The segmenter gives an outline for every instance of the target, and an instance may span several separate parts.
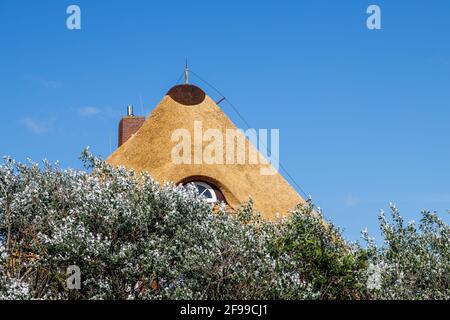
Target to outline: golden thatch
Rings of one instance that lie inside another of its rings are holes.
[[[187,103],[182,99],[178,99],[169,92],[152,112],[138,132],[119,148],[107,159],[108,163],[117,166],[122,165],[127,168],[139,172],[146,171],[156,180],[160,182],[168,181],[176,183],[182,183],[194,180],[202,180],[213,184],[221,190],[229,206],[234,209],[251,197],[254,202],[255,209],[261,211],[263,217],[267,219],[274,219],[277,213],[282,216],[286,214],[298,204],[305,202],[280,174],[270,175],[261,175],[261,167],[267,168],[267,164],[177,164],[172,161],[172,149],[177,143],[171,140],[173,132],[178,129],[187,129],[194,137],[194,121],[201,121],[204,132],[209,129],[220,129],[225,136],[226,129],[236,129],[236,127],[209,96],[194,97],[194,103]],[[248,155],[248,150],[258,152],[246,138],[244,144]],[[192,159],[194,159],[194,139],[191,139],[191,145]],[[203,142],[203,150],[209,143]],[[192,99],[192,92],[188,93]]]

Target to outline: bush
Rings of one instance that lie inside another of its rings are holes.
[[[370,240],[367,248],[344,242],[340,231],[314,210],[311,203],[298,207],[289,218],[274,222],[263,221],[253,209],[251,200],[235,214],[228,214],[223,206],[216,214],[194,186],[159,185],[147,174],[140,175],[122,168],[115,168],[94,157],[86,150],[81,158],[90,172],[64,170],[45,161],[42,169],[36,163],[20,164],[8,158],[0,168],[0,299],[346,299],[449,298],[448,280],[448,227],[431,214],[426,214],[419,233],[411,227],[392,226],[383,217],[382,225],[387,241],[385,246],[378,248]],[[69,266],[78,266],[81,272],[81,288],[72,291],[67,284]]]
[[[391,222],[382,211],[379,218],[381,228],[385,241],[384,245],[379,249],[366,233],[364,237],[368,243],[367,253],[370,258],[370,264],[367,272],[368,278],[368,287],[370,288],[372,297],[380,299],[450,299],[450,228],[432,212],[422,211],[422,218],[417,227],[413,221],[404,226],[404,222],[396,206],[391,203]]]
[[[285,256],[290,265],[284,265],[281,269],[289,269],[298,274],[300,278],[310,284],[320,299],[361,299],[366,297],[365,287],[362,282],[367,262],[366,252],[357,246],[347,244],[343,239],[339,230],[329,223],[325,222],[321,214],[313,210],[313,205],[309,204],[301,206],[283,223],[277,226],[277,234],[272,244],[273,255],[278,259]]]

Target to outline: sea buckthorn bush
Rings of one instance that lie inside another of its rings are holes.
[[[193,185],[183,186],[156,183],[149,175],[112,167],[86,150],[81,157],[87,170],[63,169],[46,161],[40,166],[35,163],[21,164],[7,157],[0,167],[0,299],[449,299],[449,227],[433,213],[425,212],[418,226],[411,223],[405,226],[397,209],[391,205],[391,220],[380,214],[380,225],[386,242],[379,246],[365,233],[366,246],[345,242],[340,230],[324,219],[309,201],[299,206],[286,218],[275,221],[264,221],[253,208],[251,199],[235,213],[227,213],[225,205],[214,211]],[[80,289],[69,288],[67,271],[69,266],[78,266],[81,277]]]

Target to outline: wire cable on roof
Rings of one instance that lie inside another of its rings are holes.
[[[183,71],[178,79],[176,83],[178,85],[183,76],[185,72]]]
[[[233,109],[246,126],[246,130],[247,129],[253,128],[246,120],[244,117],[232,103],[214,86],[207,81],[205,80],[196,73],[190,69],[189,72],[193,74],[195,76],[201,81],[211,88],[222,97],[222,99],[226,101]],[[282,164],[279,160],[279,165],[281,169],[294,184],[298,189],[305,197],[305,201],[311,200],[311,196],[305,192],[303,188],[301,187],[287,170]]]

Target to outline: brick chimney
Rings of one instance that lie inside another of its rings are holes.
[[[133,106],[129,105],[127,109],[127,116],[123,117],[119,124],[119,130],[118,145],[119,147],[123,144],[137,132],[145,122],[145,117],[134,116],[133,111]]]

